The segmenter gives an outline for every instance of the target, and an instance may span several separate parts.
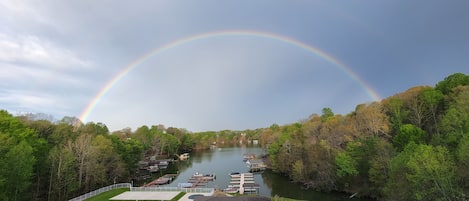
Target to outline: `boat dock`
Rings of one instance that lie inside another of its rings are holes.
[[[259,172],[264,171],[267,167],[267,166],[262,159],[251,159],[246,161],[247,167],[249,168],[249,172]]]
[[[259,184],[255,184],[254,177],[253,173],[239,173],[237,174],[231,174],[230,177],[230,184],[227,189],[229,191],[235,193],[243,194],[248,193],[253,193],[258,194],[259,192]]]
[[[216,179],[216,175],[214,174],[201,174],[197,172],[189,178],[187,183],[182,183],[178,184],[179,187],[186,188],[196,188],[200,187],[205,186],[210,182],[215,180]]]
[[[165,174],[164,176],[160,177],[159,178],[152,181],[142,186],[143,187],[147,187],[157,185],[162,185],[170,183],[178,174]]]

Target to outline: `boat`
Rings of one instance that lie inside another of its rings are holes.
[[[153,173],[158,171],[159,169],[160,168],[156,165],[152,166],[148,166],[147,171],[148,169],[148,171]]]
[[[238,193],[239,189],[237,188],[231,187],[227,187],[229,188],[225,188],[223,191],[226,193],[232,193],[230,194]]]
[[[246,161],[251,159],[255,159],[256,157],[256,155],[251,153],[247,153],[243,155],[243,161]]]
[[[205,176],[201,173],[197,172],[196,173],[192,175],[192,177],[199,178]]]
[[[216,175],[214,173],[212,174],[204,174],[197,172],[192,176],[193,179],[208,180],[212,180],[216,179]]]
[[[183,188],[192,188],[193,186],[193,184],[191,183],[178,183],[178,187]]]
[[[185,160],[189,158],[189,153],[184,153],[180,155],[179,156],[180,161],[181,160]]]
[[[167,161],[161,161],[158,163],[158,167],[161,169],[167,169],[167,168],[169,164],[169,162]]]

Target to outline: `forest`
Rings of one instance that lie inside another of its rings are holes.
[[[0,201],[38,200],[62,201],[110,184],[129,181],[134,177],[138,162],[152,156],[166,158],[178,153],[208,148],[214,143],[232,147],[243,140],[258,139],[261,146],[268,151],[268,161],[272,171],[286,175],[294,182],[302,183],[306,188],[325,192],[338,191],[381,200],[469,200],[469,76],[461,73],[454,73],[432,86],[416,86],[376,102],[359,104],[350,114],[335,114],[331,108],[324,108],[321,114],[313,114],[301,121],[285,125],[274,124],[267,128],[238,131],[227,130],[204,132],[191,132],[183,128],[166,127],[162,125],[142,126],[133,131],[128,129],[110,132],[104,123],[84,122],[74,117],[64,117],[60,120],[53,120],[46,115],[34,114],[13,115],[4,110],[0,110]]]

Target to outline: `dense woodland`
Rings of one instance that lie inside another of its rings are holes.
[[[314,114],[302,121],[288,125],[273,125],[268,128],[240,131],[221,131],[193,133],[183,129],[160,125],[140,127],[134,131],[127,129],[112,132],[102,123],[83,123],[73,117],[65,117],[57,122],[45,115],[34,114],[14,116],[6,111],[0,111],[0,200],[42,200],[61,201],[116,182],[128,182],[133,178],[138,162],[151,156],[172,157],[177,153],[207,148],[214,143],[228,146],[252,139],[259,139],[260,143],[269,153],[268,158],[273,171],[287,175],[295,182],[300,182],[308,188],[323,191],[340,191],[383,200],[467,200],[469,193],[469,76],[459,73],[447,77],[433,86],[417,86],[377,102],[357,105],[354,111],[346,115],[334,114],[332,109],[324,108],[321,114]]]

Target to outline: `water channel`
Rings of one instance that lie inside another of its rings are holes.
[[[226,148],[217,148],[210,150],[190,153],[190,158],[184,161],[180,161],[170,165],[168,171],[178,171],[179,175],[172,182],[165,186],[176,186],[180,183],[187,183],[188,179],[195,173],[210,174],[214,173],[217,177],[213,182],[209,182],[205,187],[210,187],[223,189],[227,187],[230,182],[229,174],[233,172],[248,172],[248,168],[246,164],[243,160],[243,154],[248,153],[253,153],[258,155],[264,153],[263,149],[259,147],[228,147]],[[260,185],[259,195],[271,197],[277,195],[283,197],[305,200],[338,201],[360,200],[356,198],[350,199],[348,194],[334,193],[324,193],[302,189],[301,185],[293,183],[286,177],[281,175],[276,174],[270,171],[265,171],[254,175],[255,182]]]

